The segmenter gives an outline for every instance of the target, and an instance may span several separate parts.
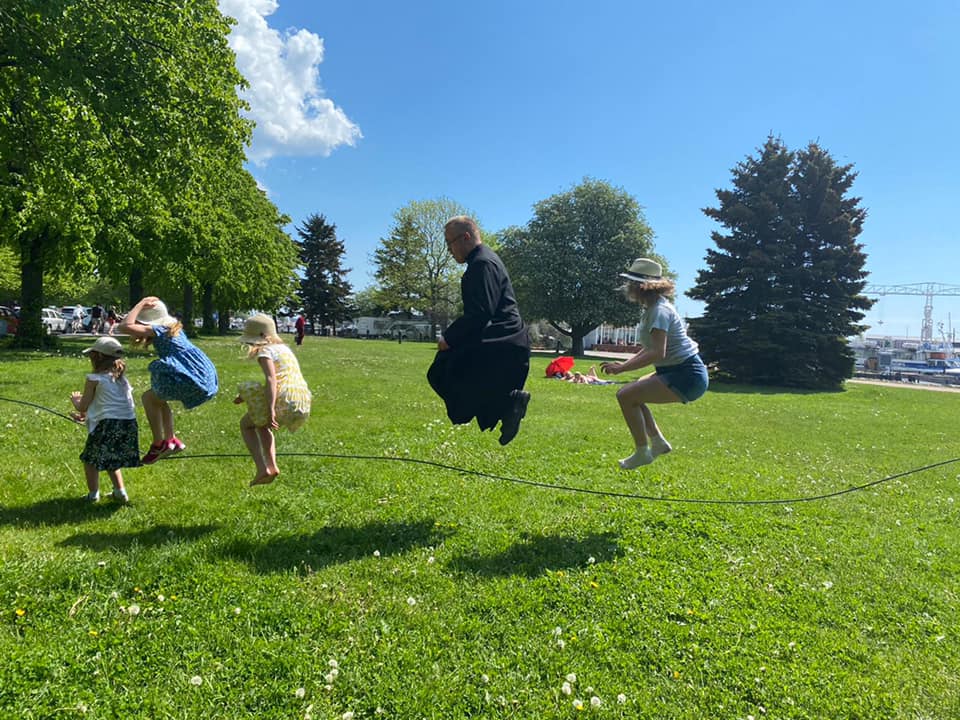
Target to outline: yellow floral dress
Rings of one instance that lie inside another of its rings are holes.
[[[302,427],[310,415],[312,396],[302,375],[297,358],[287,345],[280,343],[261,346],[256,358],[269,357],[274,362],[277,385],[275,411],[277,423],[292,432]],[[266,384],[253,381],[240,383],[238,394],[246,402],[250,416],[257,427],[266,427],[269,422],[269,412],[267,404]]]

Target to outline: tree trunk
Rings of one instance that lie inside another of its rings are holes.
[[[183,299],[183,307],[181,315],[181,322],[190,335],[193,329],[194,301],[194,291],[192,285],[188,283],[184,286]]]
[[[43,303],[43,269],[44,247],[49,237],[49,229],[38,233],[27,233],[20,235],[19,241],[21,254],[21,310],[16,344],[21,347],[41,348],[45,337],[45,332],[41,320],[41,311]]]
[[[133,307],[144,296],[143,281],[143,273],[142,268],[138,266],[134,266],[129,273],[129,307]]]
[[[231,315],[231,310],[220,308],[217,315],[218,323],[218,334],[225,335],[229,331]]]
[[[203,329],[205,333],[213,334],[216,330],[216,323],[214,317],[214,287],[212,283],[206,283],[203,287],[202,305]]]

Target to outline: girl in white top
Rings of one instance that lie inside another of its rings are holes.
[[[112,498],[125,504],[128,500],[120,467],[139,467],[138,430],[131,385],[124,375],[125,366],[122,347],[116,339],[109,337],[99,337],[93,346],[82,351],[90,357],[93,372],[87,374],[83,392],[72,392],[71,401],[76,411],[72,416],[78,422],[87,422],[88,438],[80,458],[83,462],[88,490],[86,502],[96,502],[100,499],[99,484],[99,472],[106,471],[113,485]]]
[[[688,337],[679,314],[667,299],[676,291],[673,281],[663,277],[660,263],[646,258],[634,260],[629,270],[619,276],[628,280],[625,290],[629,299],[644,306],[644,314],[640,337],[642,350],[625,361],[603,363],[600,368],[609,375],[654,365],[656,371],[626,385],[617,392],[617,399],[635,445],[635,453],[619,461],[620,468],[627,470],[651,463],[655,458],[672,450],[653,418],[648,404],[661,403],[692,402],[703,395],[709,385],[707,371],[698,353],[698,345]]]
[[[234,403],[247,403],[247,412],[240,421],[241,434],[256,466],[256,474],[250,485],[270,484],[279,474],[276,460],[274,430],[282,426],[293,432],[303,426],[309,416],[311,405],[311,394],[301,372],[296,356],[278,335],[273,318],[259,313],[246,321],[240,342],[250,346],[249,357],[256,358],[265,376],[265,384],[248,381],[241,384]]]

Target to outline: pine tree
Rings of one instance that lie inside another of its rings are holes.
[[[770,137],[756,157],[749,157],[733,169],[733,190],[717,190],[718,206],[703,211],[728,229],[728,233],[712,232],[717,249],[707,250],[707,269],[699,271],[697,283],[687,294],[708,304],[702,317],[691,321],[691,331],[700,343],[705,360],[714,365],[718,376],[739,382],[812,388],[837,388],[853,371],[853,356],[845,338],[861,331],[862,310],[872,302],[860,294],[865,284],[865,256],[856,240],[866,214],[858,198],[845,197],[856,176],[851,166],[837,166],[827,153],[813,143],[803,152],[791,153],[780,140]]]
[[[336,225],[328,223],[323,215],[312,214],[297,229],[300,240],[300,258],[304,268],[304,277],[301,281],[299,296],[304,308],[305,315],[315,327],[330,324],[349,319],[348,298],[351,292],[351,287],[344,277],[350,270],[341,266],[345,245],[336,237]]]

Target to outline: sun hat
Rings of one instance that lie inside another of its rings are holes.
[[[119,341],[111,337],[103,336],[98,338],[92,346],[83,350],[82,353],[87,354],[91,352],[96,352],[103,355],[116,358],[122,357],[124,353],[123,349]]]
[[[619,277],[638,282],[654,281],[663,279],[662,274],[662,266],[657,262],[647,258],[639,258],[634,260],[630,267],[624,272],[619,274]]]
[[[155,305],[151,307],[141,309],[137,316],[137,321],[146,325],[171,325],[176,322],[176,319],[169,315],[166,305],[161,301],[157,301]]]
[[[277,336],[276,327],[272,317],[261,313],[250,317],[245,322],[243,335],[240,339],[241,344],[253,345],[266,343],[268,338]]]

